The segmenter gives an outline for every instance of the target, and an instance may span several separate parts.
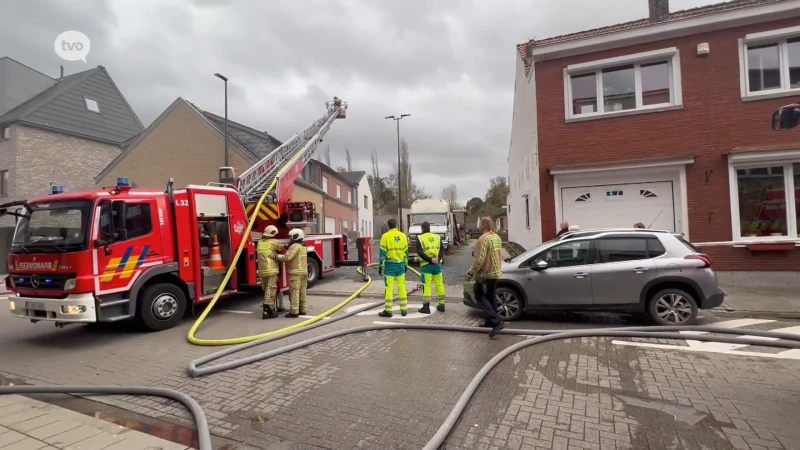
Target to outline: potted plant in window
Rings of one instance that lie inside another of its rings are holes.
[[[777,219],[772,222],[770,230],[771,231],[770,236],[782,236],[786,235],[786,226],[785,222],[779,219]]]
[[[754,220],[749,222],[745,222],[744,232],[746,237],[755,237],[759,236],[759,221]]]
[[[772,222],[768,220],[764,220],[762,221],[758,221],[759,224],[758,233],[759,236],[764,236],[769,234],[770,229]]]

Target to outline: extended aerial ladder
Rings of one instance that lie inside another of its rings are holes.
[[[257,216],[253,231],[260,231],[270,224],[276,225],[280,232],[280,236],[284,237],[290,228],[307,226],[313,222],[316,213],[314,202],[291,202],[295,182],[335,120],[346,118],[347,103],[335,96],[332,101],[326,102],[326,111],[324,115],[298,134],[295,135],[241,174],[237,176],[234,167],[221,167],[219,173],[219,184],[226,186],[234,186],[239,191],[248,214]],[[257,203],[266,190],[272,189],[260,207],[256,209]]]

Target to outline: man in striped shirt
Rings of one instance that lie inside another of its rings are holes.
[[[489,337],[494,337],[504,326],[502,319],[497,315],[496,294],[496,288],[497,282],[501,275],[501,267],[502,263],[501,254],[502,245],[500,237],[493,231],[493,221],[488,217],[483,217],[480,221],[480,228],[483,233],[476,242],[473,253],[474,261],[467,274],[467,279],[475,279],[474,292],[475,296],[486,316],[486,323],[482,326],[492,327]]]

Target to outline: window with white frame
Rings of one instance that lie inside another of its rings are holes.
[[[337,199],[341,199],[341,185],[337,184],[336,187],[336,197]]]
[[[800,157],[797,162],[751,163],[744,165],[735,163],[732,167],[735,175],[731,180],[731,198],[736,200],[732,205],[734,236],[734,240],[758,240],[797,239],[800,234],[800,221],[797,214],[800,209]]]
[[[786,92],[800,92],[800,26],[748,35],[743,39],[742,48],[742,62],[744,70],[744,97],[756,96]]]
[[[352,195],[351,191],[348,190],[347,193],[347,202],[348,204],[352,204]]]
[[[567,66],[565,73],[565,110],[567,119],[619,114],[632,111],[644,111],[682,105],[680,78],[679,55],[677,48],[671,48]]]
[[[322,186],[323,192],[324,190],[327,195],[328,191],[328,178],[324,176],[322,178]]]
[[[6,139],[10,139],[11,135],[11,131],[10,127],[0,127],[0,140]]]

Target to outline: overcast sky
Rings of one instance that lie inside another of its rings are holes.
[[[212,75],[217,71],[229,77],[229,118],[286,140],[324,113],[324,102],[336,95],[349,102],[348,119],[335,122],[324,143],[331,145],[332,166],[344,165],[344,147],[350,147],[354,170],[370,171],[370,153],[377,149],[384,174],[388,174],[396,157],[396,128],[385,116],[404,112],[412,115],[401,122],[401,134],[409,143],[414,180],[437,198],[445,184],[457,183],[460,201],[485,194],[490,177],[506,175],[517,43],[646,17],[648,0],[405,0],[399,1],[363,0],[0,0],[3,20],[0,56],[8,56],[56,78],[63,63],[67,74],[104,64],[144,124],[148,125],[177,97],[182,97],[209,111],[223,115],[223,84]],[[66,30],[80,30],[92,41],[87,63],[62,61],[53,50],[55,36]],[[715,3],[711,0],[671,0],[671,11]]]

